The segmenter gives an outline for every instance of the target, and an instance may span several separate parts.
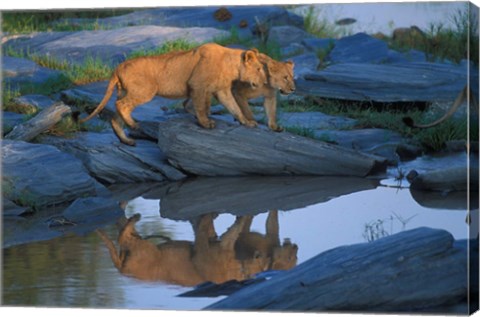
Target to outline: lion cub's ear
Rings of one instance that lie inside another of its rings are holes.
[[[257,50],[259,49],[253,48],[249,49],[252,51],[257,55],[258,55],[261,53]]]
[[[248,63],[252,62],[257,60],[256,53],[254,51],[250,50],[249,50],[244,53],[244,61]]]
[[[288,60],[284,63],[290,65],[292,66],[293,69],[294,63],[294,62],[290,60]]]

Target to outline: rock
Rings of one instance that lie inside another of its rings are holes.
[[[353,127],[357,124],[356,120],[344,117],[327,115],[321,112],[282,112],[277,115],[277,119],[280,125],[284,127],[301,127],[301,128],[314,130],[321,129],[348,129]]]
[[[206,7],[162,8],[145,10],[141,10],[122,16],[99,19],[98,24],[108,27],[145,24],[178,27],[205,27],[229,30],[233,27],[237,28],[240,33],[249,32],[256,27],[257,20],[261,23],[269,26],[284,25],[290,25],[298,27],[303,27],[303,18],[279,6],[228,6],[224,7],[231,13],[231,18],[225,21],[219,21],[215,19],[214,14],[220,7],[216,6],[210,6]],[[246,25],[248,27],[241,27]]]
[[[398,154],[401,161],[405,161],[412,160],[418,157],[423,154],[423,149],[419,146],[403,143],[402,143],[398,145],[396,149],[396,153]]]
[[[476,166],[471,166],[470,180],[468,177],[468,170],[467,166],[461,166],[449,167],[419,174],[412,171],[409,172],[410,177],[407,177],[410,183],[410,188],[435,191],[465,191],[470,188],[478,190],[479,182],[478,174],[479,175],[478,165]]]
[[[52,58],[62,61],[67,61],[74,64],[83,64],[89,58],[99,58],[103,61],[113,66],[123,61],[128,54],[136,50],[146,50],[156,48],[160,46],[165,42],[177,39],[183,39],[187,41],[201,43],[211,41],[216,37],[224,36],[229,34],[225,31],[206,27],[202,28],[196,27],[188,28],[166,27],[149,25],[145,26],[138,26],[109,30],[69,32],[55,32],[51,33],[41,32],[7,41],[3,45],[17,51],[24,51],[28,49],[31,54],[48,55]],[[62,36],[58,36],[58,33],[62,33]]]
[[[77,234],[84,234],[92,231],[97,228],[102,227],[112,222],[112,219],[117,219],[124,215],[124,210],[120,208],[119,203],[109,198],[97,197],[90,197],[88,198],[80,198],[76,200],[67,208],[63,211],[62,215],[67,222],[70,222],[76,224],[68,231],[72,231]],[[59,227],[62,226],[60,222]]]
[[[18,90],[27,89],[32,86],[45,84],[46,82],[54,80],[63,76],[61,72],[42,67],[34,62],[27,59],[6,56],[2,56],[2,70],[3,80],[5,87],[14,90]]]
[[[21,206],[18,205],[8,199],[2,199],[2,216],[5,217],[10,217],[21,216],[28,212],[29,212],[29,207]]]
[[[433,191],[421,189],[416,189],[410,188],[409,190],[412,197],[419,205],[425,208],[445,210],[456,210],[460,212],[465,212],[465,210],[471,210],[478,209],[479,203],[479,197],[478,192],[472,190],[469,194],[471,199],[469,199],[467,191],[452,191],[448,192],[442,191]]]
[[[292,43],[290,44],[289,44],[280,48],[280,52],[281,56],[288,59],[288,58],[296,55],[303,54],[305,51],[305,47],[302,45],[298,43]]]
[[[417,50],[413,50],[413,49],[403,54],[408,62],[427,62],[427,59],[425,53]]]
[[[21,141],[2,140],[3,196],[22,206],[27,206],[39,209],[46,206],[57,205],[72,201],[79,197],[96,196],[95,180],[89,176],[81,161],[70,155],[62,152],[52,146],[40,144],[32,144]]]
[[[278,133],[258,128],[248,128],[235,124],[217,121],[215,129],[206,129],[199,127],[192,117],[185,117],[159,123],[158,136],[158,143],[172,165],[191,174],[207,176],[262,175],[326,175],[364,176],[378,169],[384,168],[384,160],[376,157],[284,132]]]
[[[451,234],[443,230],[424,228],[419,228],[396,234],[367,243],[339,247],[322,253],[286,272],[273,277],[269,280],[245,288],[218,302],[205,308],[209,310],[240,310],[342,312],[352,311],[383,312],[409,312],[436,313],[448,311],[448,307],[460,307],[459,313],[468,313],[467,295],[468,281],[466,241],[455,243]]]
[[[295,63],[294,70],[294,75],[297,80],[297,78],[301,78],[306,74],[311,73],[316,71],[320,63],[319,59],[315,53],[308,53],[296,56],[295,56],[289,59]]]
[[[31,119],[23,123],[16,125],[11,132],[8,133],[5,137],[6,139],[26,141],[29,141],[33,139],[41,133],[47,130],[53,126],[61,120],[67,115],[71,114],[71,108],[61,102],[59,102],[43,110]]]
[[[397,164],[399,160],[399,156],[397,153],[397,149],[407,141],[399,134],[390,130],[382,129],[353,129],[351,130],[319,130],[315,131],[315,138],[348,148],[349,148],[379,156],[384,157],[388,160],[390,164]]]
[[[400,134],[390,130],[374,128],[370,129],[336,130],[320,130],[315,133],[317,137],[331,141],[341,146],[362,151],[367,151],[376,147],[382,144],[391,143],[398,144],[405,141]]]
[[[115,222],[117,220],[124,215],[124,211],[118,207],[118,203],[111,199],[98,197],[89,197],[87,198],[78,198],[72,204],[65,206],[57,206],[39,210],[35,213],[26,217],[5,217],[3,220],[3,230],[2,243],[5,248],[12,246],[53,239],[61,236],[75,234],[83,235],[96,229]],[[69,216],[71,220],[65,217],[65,214]]]
[[[221,7],[215,11],[213,16],[217,21],[224,22],[230,20],[232,17],[232,13],[225,7]]]
[[[122,144],[110,130],[102,133],[87,132],[89,133],[77,133],[75,138],[66,139],[58,137],[43,137],[41,141],[43,143],[53,145],[61,150],[70,154],[82,161],[92,176],[105,183],[111,184],[116,183],[155,182],[159,182],[167,180],[179,180],[186,176],[168,164],[164,155],[154,142],[143,140],[137,140],[137,146],[133,147]]]
[[[7,111],[2,111],[2,125],[3,133],[7,133],[11,131],[16,125],[20,124],[25,121],[25,115]]]
[[[246,215],[254,215],[271,210],[278,210],[289,211],[328,201],[337,197],[360,191],[373,189],[378,186],[378,181],[364,178],[340,177],[307,177],[252,176],[248,177],[224,177],[216,178],[204,177],[190,178],[185,181],[169,183],[158,189],[155,194],[151,193],[145,196],[152,199],[160,199],[160,212],[162,217],[175,220],[189,220],[201,215],[211,213],[228,213],[239,216]]]
[[[34,113],[42,110],[50,106],[56,102],[49,97],[42,95],[33,94],[31,95],[24,95],[13,99],[13,101],[17,107],[22,107],[26,109],[26,111],[21,113]]]
[[[464,87],[467,82],[467,69],[460,66],[435,63],[405,63],[376,65],[363,63],[345,63],[332,65],[320,71],[307,74],[296,81],[296,93],[302,95],[311,95],[343,100],[386,102],[415,102],[453,101]]]
[[[286,46],[292,43],[300,43],[307,37],[312,36],[302,29],[292,26],[285,25],[283,26],[277,26],[273,27],[269,30],[267,44],[275,44],[281,47]]]
[[[364,33],[358,33],[354,35],[341,38],[336,42],[334,47],[328,56],[328,60],[333,63],[378,63],[383,62],[387,59],[388,53],[388,46],[386,42],[372,37]]]
[[[386,63],[404,63],[409,62],[409,58],[408,60],[407,55],[409,53],[401,53],[397,51],[391,49],[389,50],[388,51],[387,56]]]
[[[337,41],[336,39],[331,39],[325,38],[319,39],[321,38],[306,38],[304,39],[303,39],[302,43],[305,47],[314,52],[317,52],[321,50],[326,50],[333,49]]]

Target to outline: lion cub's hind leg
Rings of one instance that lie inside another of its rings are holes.
[[[230,90],[224,90],[222,91],[217,92],[217,97],[219,100],[230,112],[240,123],[248,127],[255,127],[259,124],[254,120],[250,120],[245,117],[241,109],[237,103]]]
[[[191,91],[191,101],[193,104],[196,116],[199,123],[203,128],[209,129],[213,129],[215,126],[215,121],[208,118],[208,113],[210,110],[211,99],[212,95],[202,90]]]
[[[143,94],[137,94],[127,93],[124,97],[116,101],[116,107],[117,111],[120,115],[124,122],[132,129],[138,129],[138,125],[135,121],[131,116],[131,114],[136,107],[145,103],[153,99],[155,93]]]
[[[117,112],[111,122],[113,130],[122,143],[132,146],[135,146],[136,142],[133,139],[126,136],[123,130],[123,123],[126,123],[128,127],[135,130],[139,128],[138,124],[135,121],[131,116],[131,114],[136,107],[145,103],[149,101],[153,98],[155,94],[150,92],[150,93],[143,91],[138,91],[134,93],[128,91],[123,94],[119,94],[120,98],[116,102],[116,106]]]
[[[131,138],[127,137],[123,129],[123,120],[119,114],[120,113],[115,113],[112,119],[111,120],[111,125],[114,132],[120,141],[125,144],[131,146],[135,146],[136,144],[135,140]]]

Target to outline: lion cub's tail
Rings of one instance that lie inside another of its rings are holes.
[[[109,238],[103,230],[97,228],[96,232],[103,241],[107,247],[109,251],[112,261],[115,267],[119,270],[120,270],[122,266],[122,262],[117,252],[116,248],[114,244]]]
[[[116,85],[119,81],[118,77],[115,72],[110,79],[110,80],[106,91],[104,97],[100,103],[93,112],[88,115],[88,116],[84,118],[79,120],[80,123],[83,123],[91,119],[103,110],[106,105],[108,101],[111,97],[115,88]]]
[[[402,118],[403,121],[407,126],[417,128],[427,128],[435,126],[443,122],[453,115],[461,105],[467,97],[467,94],[470,93],[471,102],[478,107],[476,100],[468,86],[465,86],[456,98],[453,104],[450,108],[442,117],[438,119],[433,122],[426,124],[419,124],[415,123],[411,117],[406,117]]]

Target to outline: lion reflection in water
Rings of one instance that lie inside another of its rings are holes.
[[[135,229],[135,223],[141,219],[139,213],[127,220],[125,225],[120,229],[118,239],[119,251],[103,231],[97,229],[97,232],[107,246],[114,265],[122,274],[143,280],[158,281],[185,286],[194,286],[207,281],[219,284],[231,280],[244,280],[252,277],[257,273],[271,269],[278,270],[290,269],[296,265],[298,247],[287,239],[281,246],[279,238],[278,211],[270,211],[266,223],[266,235],[249,231],[254,216],[238,216],[233,225],[221,236],[217,237],[213,222],[214,218],[212,214],[202,215],[197,223],[193,225],[195,236],[195,241],[177,241],[173,240],[157,245],[141,237]]]

